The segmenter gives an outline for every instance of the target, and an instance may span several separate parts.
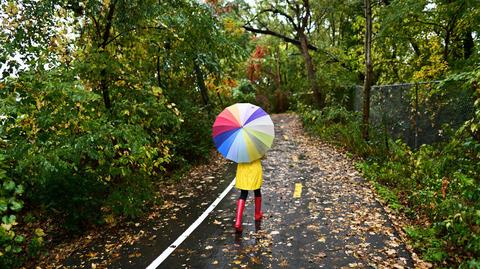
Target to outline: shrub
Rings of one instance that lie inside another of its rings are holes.
[[[240,103],[255,103],[255,90],[249,81],[244,79],[245,80],[240,80],[240,82],[238,86],[234,88],[232,92],[232,96],[235,102]]]
[[[0,268],[14,268],[18,266],[29,256],[42,246],[44,233],[41,229],[37,229],[32,235],[28,237],[17,229],[17,217],[23,207],[24,203],[22,197],[24,193],[24,189],[23,185],[8,177],[6,169],[7,168],[4,155],[0,154],[0,216],[1,220],[0,231]],[[27,251],[28,255],[24,255]]]
[[[211,128],[213,124],[213,120],[208,117],[208,113],[204,108],[200,108],[188,100],[178,103],[179,108],[182,113],[183,122],[180,124],[181,128],[171,135],[170,139],[176,142],[172,146],[172,152],[174,157],[173,163],[177,168],[185,166],[189,163],[205,160],[209,155],[213,146],[213,143],[211,139]]]
[[[347,110],[342,107],[327,107],[320,111],[300,103],[296,105],[297,111],[300,115],[307,130],[311,132],[325,140],[341,146],[360,156],[366,157],[370,157],[384,154],[385,148],[380,141],[379,136],[375,130],[371,131],[373,139],[369,142],[365,142],[361,136],[361,131],[360,118],[358,114]]]
[[[412,226],[405,229],[413,242],[413,246],[422,253],[425,260],[440,264],[456,265],[462,268],[472,268],[477,265],[480,254],[480,171],[479,167],[480,157],[479,125],[480,119],[480,97],[475,103],[477,110],[474,117],[456,131],[449,141],[431,145],[423,145],[416,151],[412,150],[404,142],[388,140],[388,148],[384,144],[381,137],[373,130],[369,143],[361,139],[360,130],[360,117],[342,108],[328,107],[322,111],[314,110],[307,106],[298,103],[297,108],[308,130],[326,140],[345,147],[364,159],[357,163],[357,168],[362,171],[364,176],[373,182],[379,194],[393,209],[401,211],[411,218]]]
[[[464,144],[458,142],[464,139],[458,134],[448,143],[440,145],[424,145],[417,151],[412,151],[405,145],[398,141],[392,147],[390,154],[383,159],[375,162],[367,160],[358,165],[365,177],[391,189],[399,198],[402,205],[401,209],[417,224],[409,232],[410,237],[414,240],[414,245],[423,253],[426,260],[438,263],[448,262],[449,264],[468,263],[469,258],[480,255],[480,172],[478,168],[479,159],[472,157],[478,155],[478,143],[474,146],[476,153],[472,152],[472,141],[468,142],[468,147]],[[380,195],[392,205],[398,209],[396,200],[378,191]],[[429,219],[429,223],[417,222],[426,218]]]
[[[65,221],[66,227],[74,231],[79,231],[84,227],[101,221],[101,208],[106,212],[112,212],[129,217],[138,215],[142,208],[139,201],[147,200],[151,192],[144,178],[154,178],[164,171],[172,156],[170,134],[179,128],[180,116],[178,109],[167,101],[159,88],[145,84],[140,85],[136,84],[111,87],[111,95],[115,101],[111,110],[105,109],[102,96],[76,77],[73,71],[56,69],[40,73],[26,73],[14,82],[6,84],[2,92],[1,112],[5,117],[2,134],[8,142],[3,145],[9,162],[12,163],[12,175],[29,189],[27,198],[40,208],[50,209],[60,215]]]

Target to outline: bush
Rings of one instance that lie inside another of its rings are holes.
[[[426,260],[438,263],[448,262],[450,264],[456,264],[463,261],[467,263],[470,258],[480,255],[480,174],[478,167],[478,155],[480,147],[480,143],[471,141],[465,145],[462,135],[458,134],[448,143],[440,145],[422,145],[418,151],[412,151],[405,145],[398,141],[393,145],[390,154],[383,159],[376,162],[365,161],[358,165],[365,177],[391,189],[399,197],[402,204],[401,210],[415,222],[427,218],[431,224],[419,223],[409,231],[409,235],[414,241],[414,245],[423,253]],[[382,197],[395,207],[396,202],[379,192]]]
[[[70,174],[70,170],[66,169],[63,171],[56,171],[45,176],[50,176],[45,183],[32,185],[30,189],[33,193],[30,195],[32,204],[40,205],[52,212],[57,212],[61,213],[64,220],[63,226],[71,232],[80,233],[86,228],[94,224],[98,224],[101,220],[102,215],[101,208],[104,200],[100,197],[105,197],[108,193],[107,185],[97,180],[90,174]]]
[[[44,233],[41,229],[37,229],[27,240],[27,235],[26,235],[16,230],[17,222],[17,217],[24,205],[22,197],[24,193],[24,188],[22,184],[19,184],[7,176],[5,158],[1,153],[0,156],[0,216],[1,220],[0,231],[0,268],[14,268],[22,264],[25,259],[41,247],[43,240]],[[27,251],[28,255],[25,255]]]
[[[171,140],[176,142],[172,146],[172,150],[174,158],[173,163],[177,168],[186,166],[187,164],[205,160],[209,155],[213,146],[213,143],[211,139],[205,139],[211,137],[211,128],[213,124],[213,120],[207,116],[209,114],[202,108],[200,108],[188,100],[178,103],[179,108],[182,112],[183,121],[180,129],[171,135]]]
[[[370,157],[384,154],[385,148],[380,141],[379,136],[375,130],[371,130],[373,139],[369,142],[365,142],[361,136],[361,131],[360,118],[358,114],[347,110],[342,107],[327,107],[320,111],[300,103],[296,105],[297,111],[300,115],[305,126],[308,131],[320,137],[325,140],[340,146],[344,147],[353,153],[363,157]]]
[[[433,145],[422,145],[416,152],[400,141],[388,140],[388,147],[385,146],[380,135],[373,130],[370,142],[365,142],[360,135],[360,117],[342,108],[328,107],[322,111],[314,110],[307,106],[298,103],[297,108],[308,130],[326,140],[345,147],[364,159],[357,163],[357,168],[362,171],[364,176],[373,182],[378,193],[393,209],[404,212],[412,221],[412,227],[406,228],[415,248],[423,254],[423,258],[438,265],[445,264],[469,268],[473,265],[477,265],[480,254],[480,170],[478,165],[480,161],[480,142],[478,138],[480,117],[480,97],[476,103],[477,111],[474,118],[468,121],[454,133],[453,137],[448,141]]]
[[[27,198],[40,208],[56,212],[70,230],[79,231],[88,226],[102,221],[102,212],[113,213],[128,217],[137,216],[143,207],[141,204],[151,196],[150,186],[144,180],[159,177],[172,157],[170,134],[179,129],[180,115],[178,109],[166,101],[161,89],[147,84],[117,87],[111,86],[111,94],[115,103],[111,110],[105,109],[102,96],[100,92],[90,90],[76,78],[73,71],[55,69],[41,73],[26,73],[13,83],[7,83],[1,94],[0,113],[6,117],[2,130],[3,138],[9,142],[3,145],[7,157],[13,168],[12,175],[29,190]]]
[[[242,79],[244,80],[241,80],[238,86],[232,90],[232,96],[235,102],[240,103],[255,103],[255,90],[251,84],[248,80]]]

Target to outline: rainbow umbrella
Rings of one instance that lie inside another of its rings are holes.
[[[237,103],[226,108],[218,115],[213,125],[212,131],[212,135],[215,145],[221,154],[228,159],[238,163],[248,163],[261,158],[272,145],[274,137],[274,125],[269,115],[260,107],[247,103]]]

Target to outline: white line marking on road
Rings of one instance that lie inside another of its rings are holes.
[[[227,188],[223,191],[220,195],[203,213],[186,231],[182,234],[166,249],[145,269],[156,269],[175,249],[195,230],[206,218],[213,210],[219,203],[230,191],[233,187],[235,183],[235,177]]]

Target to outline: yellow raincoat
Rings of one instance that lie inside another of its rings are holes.
[[[255,190],[260,188],[262,184],[263,179],[262,168],[260,159],[257,160],[250,163],[240,163],[237,165],[236,178],[236,183],[235,188],[243,190]]]

